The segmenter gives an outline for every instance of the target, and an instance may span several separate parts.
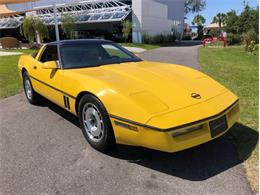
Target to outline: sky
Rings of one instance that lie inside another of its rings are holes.
[[[220,12],[225,13],[231,10],[232,9],[238,12],[239,14],[243,9],[244,5],[243,4],[243,0],[206,0],[207,5],[206,6],[205,10],[204,10],[200,13],[206,20],[206,25],[211,23],[213,18],[216,14]],[[255,7],[260,4],[259,3],[258,0],[248,0],[248,5],[251,7]],[[195,15],[196,14],[188,14],[187,17],[188,18],[184,21],[191,25],[191,23]]]

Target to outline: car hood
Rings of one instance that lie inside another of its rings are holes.
[[[129,98],[149,113],[154,114],[169,111],[173,111],[197,104],[215,97],[226,91],[224,87],[209,77],[202,73],[193,69],[184,66],[154,62],[144,61],[139,62],[135,62],[118,64],[106,65],[98,67],[74,70],[81,74],[85,74],[101,81],[110,86],[115,92],[120,93]],[[191,96],[195,94],[195,99]]]

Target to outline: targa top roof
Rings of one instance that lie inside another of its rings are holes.
[[[74,39],[72,40],[64,40],[52,42],[51,42],[46,45],[73,45],[88,44],[101,44],[114,43],[113,41],[100,39]]]

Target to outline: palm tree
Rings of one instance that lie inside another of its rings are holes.
[[[68,14],[63,14],[61,18],[61,23],[62,21],[61,28],[65,34],[67,38],[72,38],[72,32],[74,31],[75,27],[74,18]]]
[[[222,13],[218,13],[213,19],[212,23],[218,23],[220,29],[222,26],[222,24],[225,24],[226,16],[226,14]]]
[[[196,24],[199,26],[203,26],[203,25],[206,21],[206,19],[201,15],[196,15],[193,20],[192,23],[193,25]]]
[[[25,18],[20,28],[20,33],[31,43],[32,43],[36,40],[39,44],[40,43],[42,42],[44,38],[48,38],[49,37],[48,30],[47,26],[43,23],[44,22],[37,17],[35,17],[30,16]]]
[[[193,26],[195,24],[197,24],[197,38],[200,39],[202,38],[203,34],[203,25],[206,21],[206,20],[203,16],[198,14],[198,15],[195,16],[192,22]]]
[[[194,13],[198,13],[202,11],[204,8],[205,10],[206,5],[206,1],[204,0],[186,0],[185,5],[185,13],[188,14],[190,12],[194,14]]]

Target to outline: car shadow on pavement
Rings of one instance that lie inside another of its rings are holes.
[[[144,148],[122,145],[117,145],[113,150],[105,152],[104,154],[117,159],[125,160],[130,163],[133,163],[174,176],[184,179],[194,181],[198,181],[205,180],[231,168],[241,163],[241,162],[249,157],[256,146],[258,142],[258,132],[238,122],[230,131],[223,136],[212,141],[193,148],[175,153],[167,153]],[[41,105],[47,107],[62,117],[76,126],[79,127],[78,119],[73,115],[52,103],[47,102],[46,105]],[[242,136],[245,143],[240,143],[239,147],[240,149],[240,158],[234,143],[235,136]]]
[[[175,153],[167,153],[143,148],[118,145],[115,150],[108,153],[107,154],[117,158],[128,160],[129,162],[138,164],[142,166],[156,170],[174,176],[193,181],[199,181],[207,179],[214,176],[239,164],[244,160],[246,160],[251,154],[258,142],[258,134],[256,131],[241,124],[236,124],[229,132],[223,136],[212,141],[193,148]],[[242,144],[242,156],[239,156],[236,148],[234,144],[234,135],[230,131],[238,131],[248,142]]]

